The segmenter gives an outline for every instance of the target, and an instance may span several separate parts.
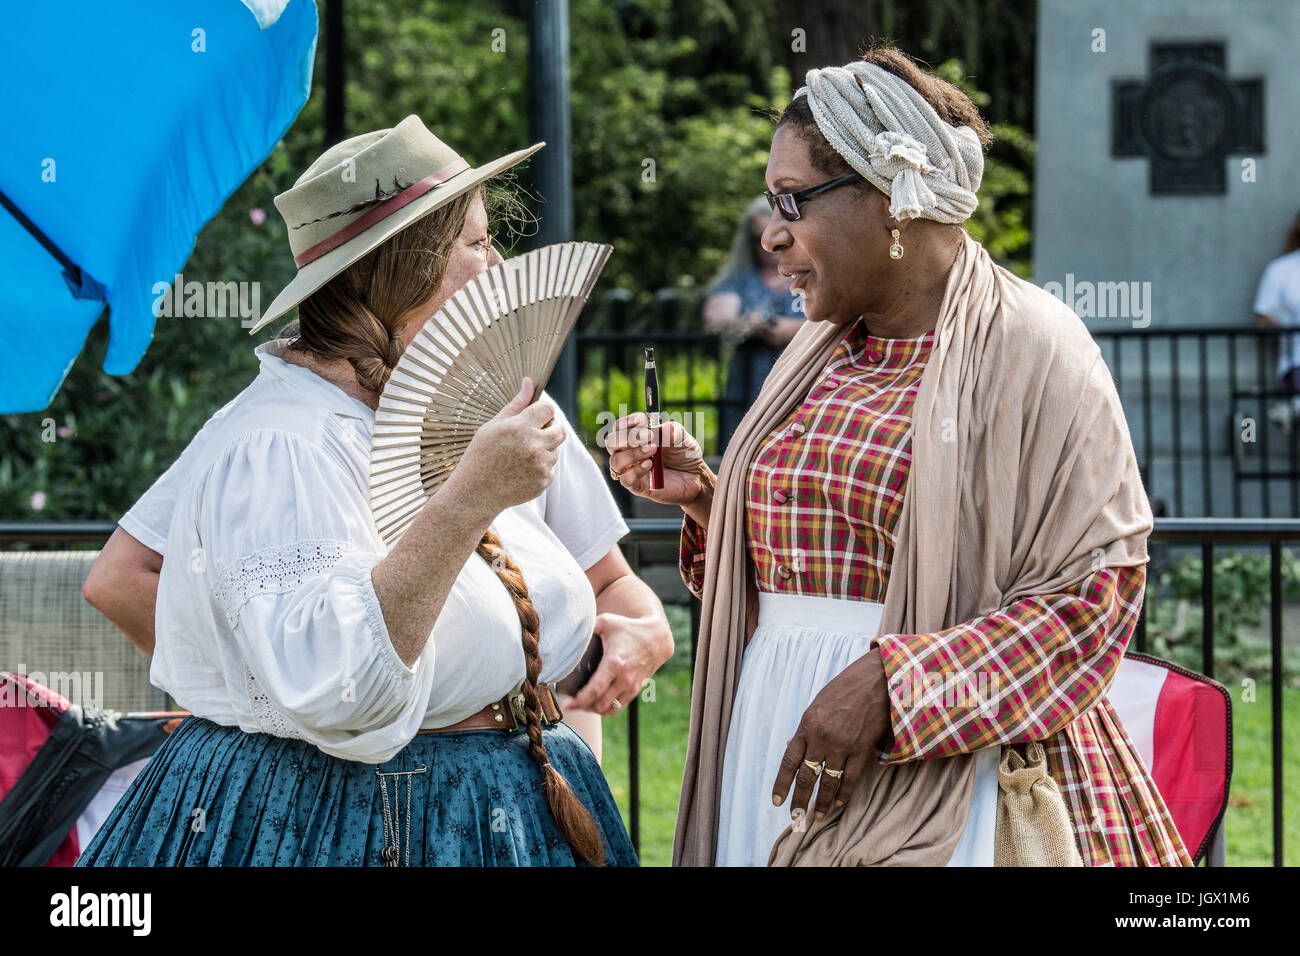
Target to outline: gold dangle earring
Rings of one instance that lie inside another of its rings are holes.
[[[896,260],[903,258],[904,249],[900,241],[900,237],[899,230],[896,228],[891,230],[893,241],[889,249],[889,254],[891,258]]]

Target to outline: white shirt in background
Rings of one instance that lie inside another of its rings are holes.
[[[1254,305],[1254,313],[1268,316],[1284,326],[1300,326],[1300,249],[1273,260],[1267,267],[1259,284]],[[1300,367],[1300,335],[1278,336],[1279,345],[1278,376],[1283,377],[1293,368]]]

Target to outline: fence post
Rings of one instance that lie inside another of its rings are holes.
[[[529,123],[532,142],[545,141],[548,146],[532,157],[534,185],[545,204],[538,212],[539,226],[535,246],[570,241],[573,233],[571,134],[569,102],[569,17],[567,0],[534,0],[531,6],[528,58]],[[550,378],[547,391],[571,420],[577,417],[577,363],[574,343],[571,339],[564,347]]]

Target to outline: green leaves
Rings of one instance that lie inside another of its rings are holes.
[[[790,89],[776,7],[765,0],[569,0],[575,235],[616,246],[595,296],[626,289],[629,315],[641,315],[657,329],[698,329],[698,295],[725,259],[739,212],[761,192],[773,126],[768,114],[785,106]],[[280,322],[251,339],[237,318],[162,318],[151,346],[136,372],[116,379],[100,372],[107,342],[107,317],[102,317],[52,405],[44,412],[0,418],[0,513],[10,519],[115,519],[138,498],[217,409],[250,383],[258,369],[252,346],[271,337]],[[383,4],[346,4],[347,134],[392,126],[413,112],[475,164],[529,144],[527,83],[528,5],[520,0],[396,0]],[[321,152],[323,136],[324,43],[319,43],[312,96],[283,140],[207,225],[182,271],[187,282],[260,282],[262,309],[295,273],[274,201]],[[996,258],[1022,275],[1028,273],[1032,140],[1018,127],[998,125],[981,192],[981,208],[968,226]],[[719,359],[677,349],[661,370],[663,394],[713,400]],[[634,361],[614,379],[612,391],[584,378],[579,397],[585,431],[598,412],[640,402]],[[716,442],[711,415],[693,430],[707,450]],[[42,440],[44,420],[72,430],[51,443]],[[939,72],[965,84],[962,64],[947,60]],[[664,289],[680,297],[680,308],[665,308]],[[32,510],[32,495],[44,491],[44,508]],[[594,358],[587,377],[602,371]]]
[[[994,140],[985,156],[985,168],[979,192],[980,205],[967,224],[968,231],[983,244],[993,259],[1024,279],[1032,275],[1031,240],[1032,205],[1032,177],[1035,155],[1035,142],[1023,129],[1007,122],[991,125]],[[963,63],[950,58],[934,69],[938,75],[961,88],[982,110],[990,98],[966,79]]]
[[[1244,677],[1270,681],[1271,663],[1266,616],[1271,591],[1269,555],[1256,553],[1232,552],[1217,554],[1214,563],[1213,598],[1216,678],[1225,683]],[[1148,643],[1152,653],[1199,672],[1202,666],[1201,653],[1204,619],[1202,610],[1203,562],[1199,556],[1188,555],[1170,564],[1151,588],[1146,602]],[[1300,561],[1290,549],[1281,549],[1283,599],[1300,597]],[[1284,646],[1283,665],[1288,686],[1300,686],[1300,649]]]

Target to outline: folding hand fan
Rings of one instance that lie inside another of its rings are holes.
[[[380,535],[390,547],[456,465],[479,426],[491,419],[514,397],[524,376],[532,378],[536,401],[613,247],[603,244],[572,242],[545,246],[499,264],[467,283],[430,319],[402,355],[381,396],[373,433],[369,481],[371,506]]]

